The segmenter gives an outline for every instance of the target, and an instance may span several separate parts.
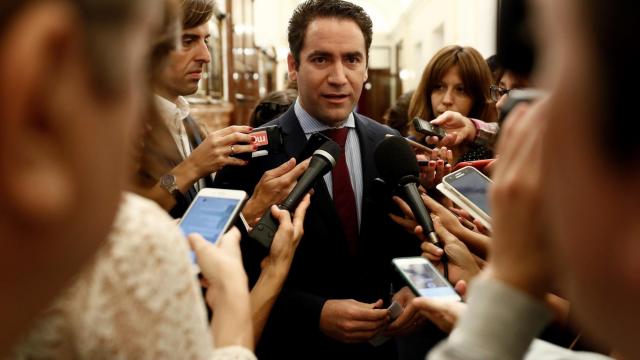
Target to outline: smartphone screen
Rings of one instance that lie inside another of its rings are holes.
[[[446,183],[465,197],[489,216],[491,216],[491,211],[487,192],[490,181],[476,170],[470,167],[467,167],[446,176]]]
[[[192,233],[197,233],[201,235],[209,242],[215,243],[220,237],[229,228],[240,208],[243,198],[235,198],[208,196],[199,195],[194,200],[190,207],[183,217],[180,222],[180,228],[186,236]],[[191,257],[195,262],[195,254],[191,251]]]
[[[418,256],[413,258],[398,258],[393,260],[394,265],[402,274],[405,279],[409,283],[416,295],[434,298],[447,298],[459,301],[460,297],[446,280],[442,277],[431,263],[425,259]]]

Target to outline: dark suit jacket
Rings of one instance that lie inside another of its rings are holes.
[[[374,147],[388,134],[397,134],[397,132],[366,117],[355,114],[355,121],[361,149],[363,175],[363,192],[362,215],[357,256],[350,256],[337,213],[324,181],[320,180],[316,183],[304,224],[305,234],[300,243],[284,288],[273,310],[257,349],[258,357],[264,359],[349,357],[354,358],[395,358],[395,350],[391,341],[381,348],[374,348],[367,344],[344,344],[326,337],[319,329],[320,314],[325,301],[332,299],[352,299],[369,303],[384,299],[387,306],[389,297],[392,274],[391,259],[398,256],[415,256],[420,254],[419,242],[390,220],[385,208],[373,200],[372,180],[379,176],[373,158]],[[214,186],[241,189],[251,193],[264,172],[277,166],[298,154],[304,147],[306,138],[292,107],[285,113],[267,125],[281,125],[284,141],[284,152],[253,160],[248,167],[227,168],[217,174]],[[242,243],[245,266],[252,282],[256,280],[260,273],[259,262],[266,252],[255,240],[244,238]]]

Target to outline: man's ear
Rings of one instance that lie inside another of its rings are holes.
[[[368,65],[365,69],[365,72],[363,84],[364,82],[365,84],[368,79]]]
[[[21,19],[14,27],[7,29],[0,50],[0,76],[3,80],[0,84],[0,151],[0,193],[3,200],[3,214],[9,216],[23,224],[41,224],[55,221],[71,212],[75,183],[73,154],[69,154],[68,135],[73,125],[65,115],[73,107],[61,100],[60,94],[70,88],[65,82],[73,81],[74,76],[69,76],[68,70],[80,64],[81,50],[80,32],[76,15],[72,7],[64,2],[41,2],[31,6],[20,14]]]
[[[289,53],[287,57],[288,71],[288,75],[290,80],[293,81],[297,81],[298,65],[295,59],[291,53]]]

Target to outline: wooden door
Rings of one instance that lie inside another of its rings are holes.
[[[391,84],[393,80],[393,77],[389,69],[368,69],[368,81],[364,84],[357,111],[358,113],[369,117],[379,122],[383,122],[382,117],[385,111],[390,107],[391,91]]]

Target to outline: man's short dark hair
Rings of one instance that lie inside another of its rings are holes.
[[[183,0],[182,5],[182,9],[183,19],[182,23],[183,29],[188,29],[200,26],[200,25],[204,24],[210,20],[214,13],[214,0]]]
[[[370,18],[363,8],[347,1],[337,0],[307,0],[296,8],[289,22],[288,29],[288,40],[291,52],[297,64],[300,65],[300,53],[304,45],[304,41],[308,25],[314,20],[318,18],[334,18],[344,20],[351,20],[355,22],[361,30],[364,36],[367,62],[369,57],[369,51],[372,40],[372,22]]]

